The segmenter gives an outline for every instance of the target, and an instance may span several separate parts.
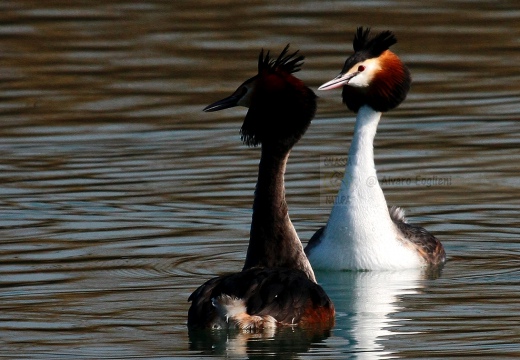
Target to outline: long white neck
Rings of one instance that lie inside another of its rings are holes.
[[[381,112],[374,111],[370,106],[362,106],[359,111],[356,120],[354,135],[349,152],[345,173],[338,195],[338,201],[333,209],[333,213],[339,211],[343,216],[346,209],[347,208],[364,214],[372,219],[385,220],[391,221],[389,216],[387,204],[382,190],[378,181],[375,166],[373,144],[379,121],[381,117]]]
[[[382,190],[378,181],[375,166],[373,144],[381,114],[368,106],[362,106],[358,112],[355,126],[354,135],[349,152],[345,174],[334,206],[329,219],[326,230],[327,241],[337,245],[344,249],[337,260],[346,268],[369,269],[381,269],[392,267],[387,261],[388,254],[396,242],[396,228],[390,217],[387,204]]]
[[[382,270],[414,268],[422,265],[421,257],[412,249],[404,244],[401,240],[402,236],[391,218],[383,192],[378,181],[374,161],[373,143],[381,113],[365,105],[360,108],[357,115],[354,135],[349,152],[345,174],[326,227],[319,239],[308,250],[309,259],[314,269],[343,269]]]

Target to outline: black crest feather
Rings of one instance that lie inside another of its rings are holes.
[[[370,28],[358,27],[353,42],[353,47],[355,52],[367,52],[370,57],[377,57],[391,46],[398,42],[395,36],[392,32],[388,30],[381,32],[374,36],[370,36]]]
[[[278,70],[284,71],[290,73],[294,73],[300,71],[303,63],[304,57],[303,55],[298,55],[299,50],[291,54],[288,54],[289,45],[288,43],[280,54],[277,59],[271,59],[269,50],[264,57],[264,50],[262,49],[259,55],[258,66],[258,72],[265,70],[273,72]]]

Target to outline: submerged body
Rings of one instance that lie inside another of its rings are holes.
[[[258,75],[246,81],[230,96],[207,107],[205,111],[215,111],[238,105],[250,108],[241,129],[242,138],[247,145],[262,145],[257,185],[255,195],[249,244],[243,271],[211,279],[195,290],[189,298],[192,303],[188,313],[188,328],[193,329],[221,329],[236,328],[242,330],[262,331],[280,326],[294,326],[330,329],[334,323],[334,306],[324,291],[316,282],[315,277],[300,240],[289,217],[285,196],[284,177],[286,163],[291,149],[303,135],[314,116],[316,105],[314,93],[292,74],[299,70],[303,56],[287,55],[287,47],[276,60],[270,59],[268,52],[265,57],[260,53],[258,68]]]
[[[442,265],[445,260],[445,252],[439,240],[422,228],[408,224],[402,210],[398,208],[389,209],[378,181],[374,161],[373,142],[382,113],[396,107],[406,97],[410,84],[409,72],[396,55],[389,51],[388,47],[397,41],[391,32],[382,33],[373,38],[369,38],[369,31],[359,28],[354,41],[355,54],[348,58],[341,75],[319,88],[325,90],[343,86],[343,100],[349,108],[357,113],[354,135],[349,152],[345,173],[337,198],[326,226],[316,232],[304,249],[314,269],[344,270],[348,269],[367,270],[390,270]]]

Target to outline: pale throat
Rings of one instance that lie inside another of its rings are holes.
[[[363,178],[363,176],[374,176],[376,173],[374,159],[374,154],[373,145],[379,121],[381,117],[381,112],[377,112],[365,104],[359,109],[354,130],[354,134],[349,151],[345,175],[345,180],[351,179],[357,182],[365,182],[375,179]]]
[[[373,145],[379,121],[381,117],[381,113],[364,104],[359,110],[357,115],[353,139],[350,148],[345,172],[338,195],[338,200],[333,209],[331,214],[334,219],[335,216],[346,217],[357,223],[356,217],[369,217],[373,219],[381,219],[389,220],[388,208],[384,195],[377,178],[374,159],[374,150]],[[351,224],[351,226],[356,226],[356,224]],[[363,222],[367,222],[365,218]]]

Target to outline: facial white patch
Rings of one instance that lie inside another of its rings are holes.
[[[372,58],[356,64],[346,74],[353,74],[357,72],[358,74],[353,77],[349,80],[348,85],[353,87],[364,88],[369,87],[370,84],[375,76],[381,69],[380,63],[378,58]],[[359,71],[361,66],[365,68],[361,71]]]

